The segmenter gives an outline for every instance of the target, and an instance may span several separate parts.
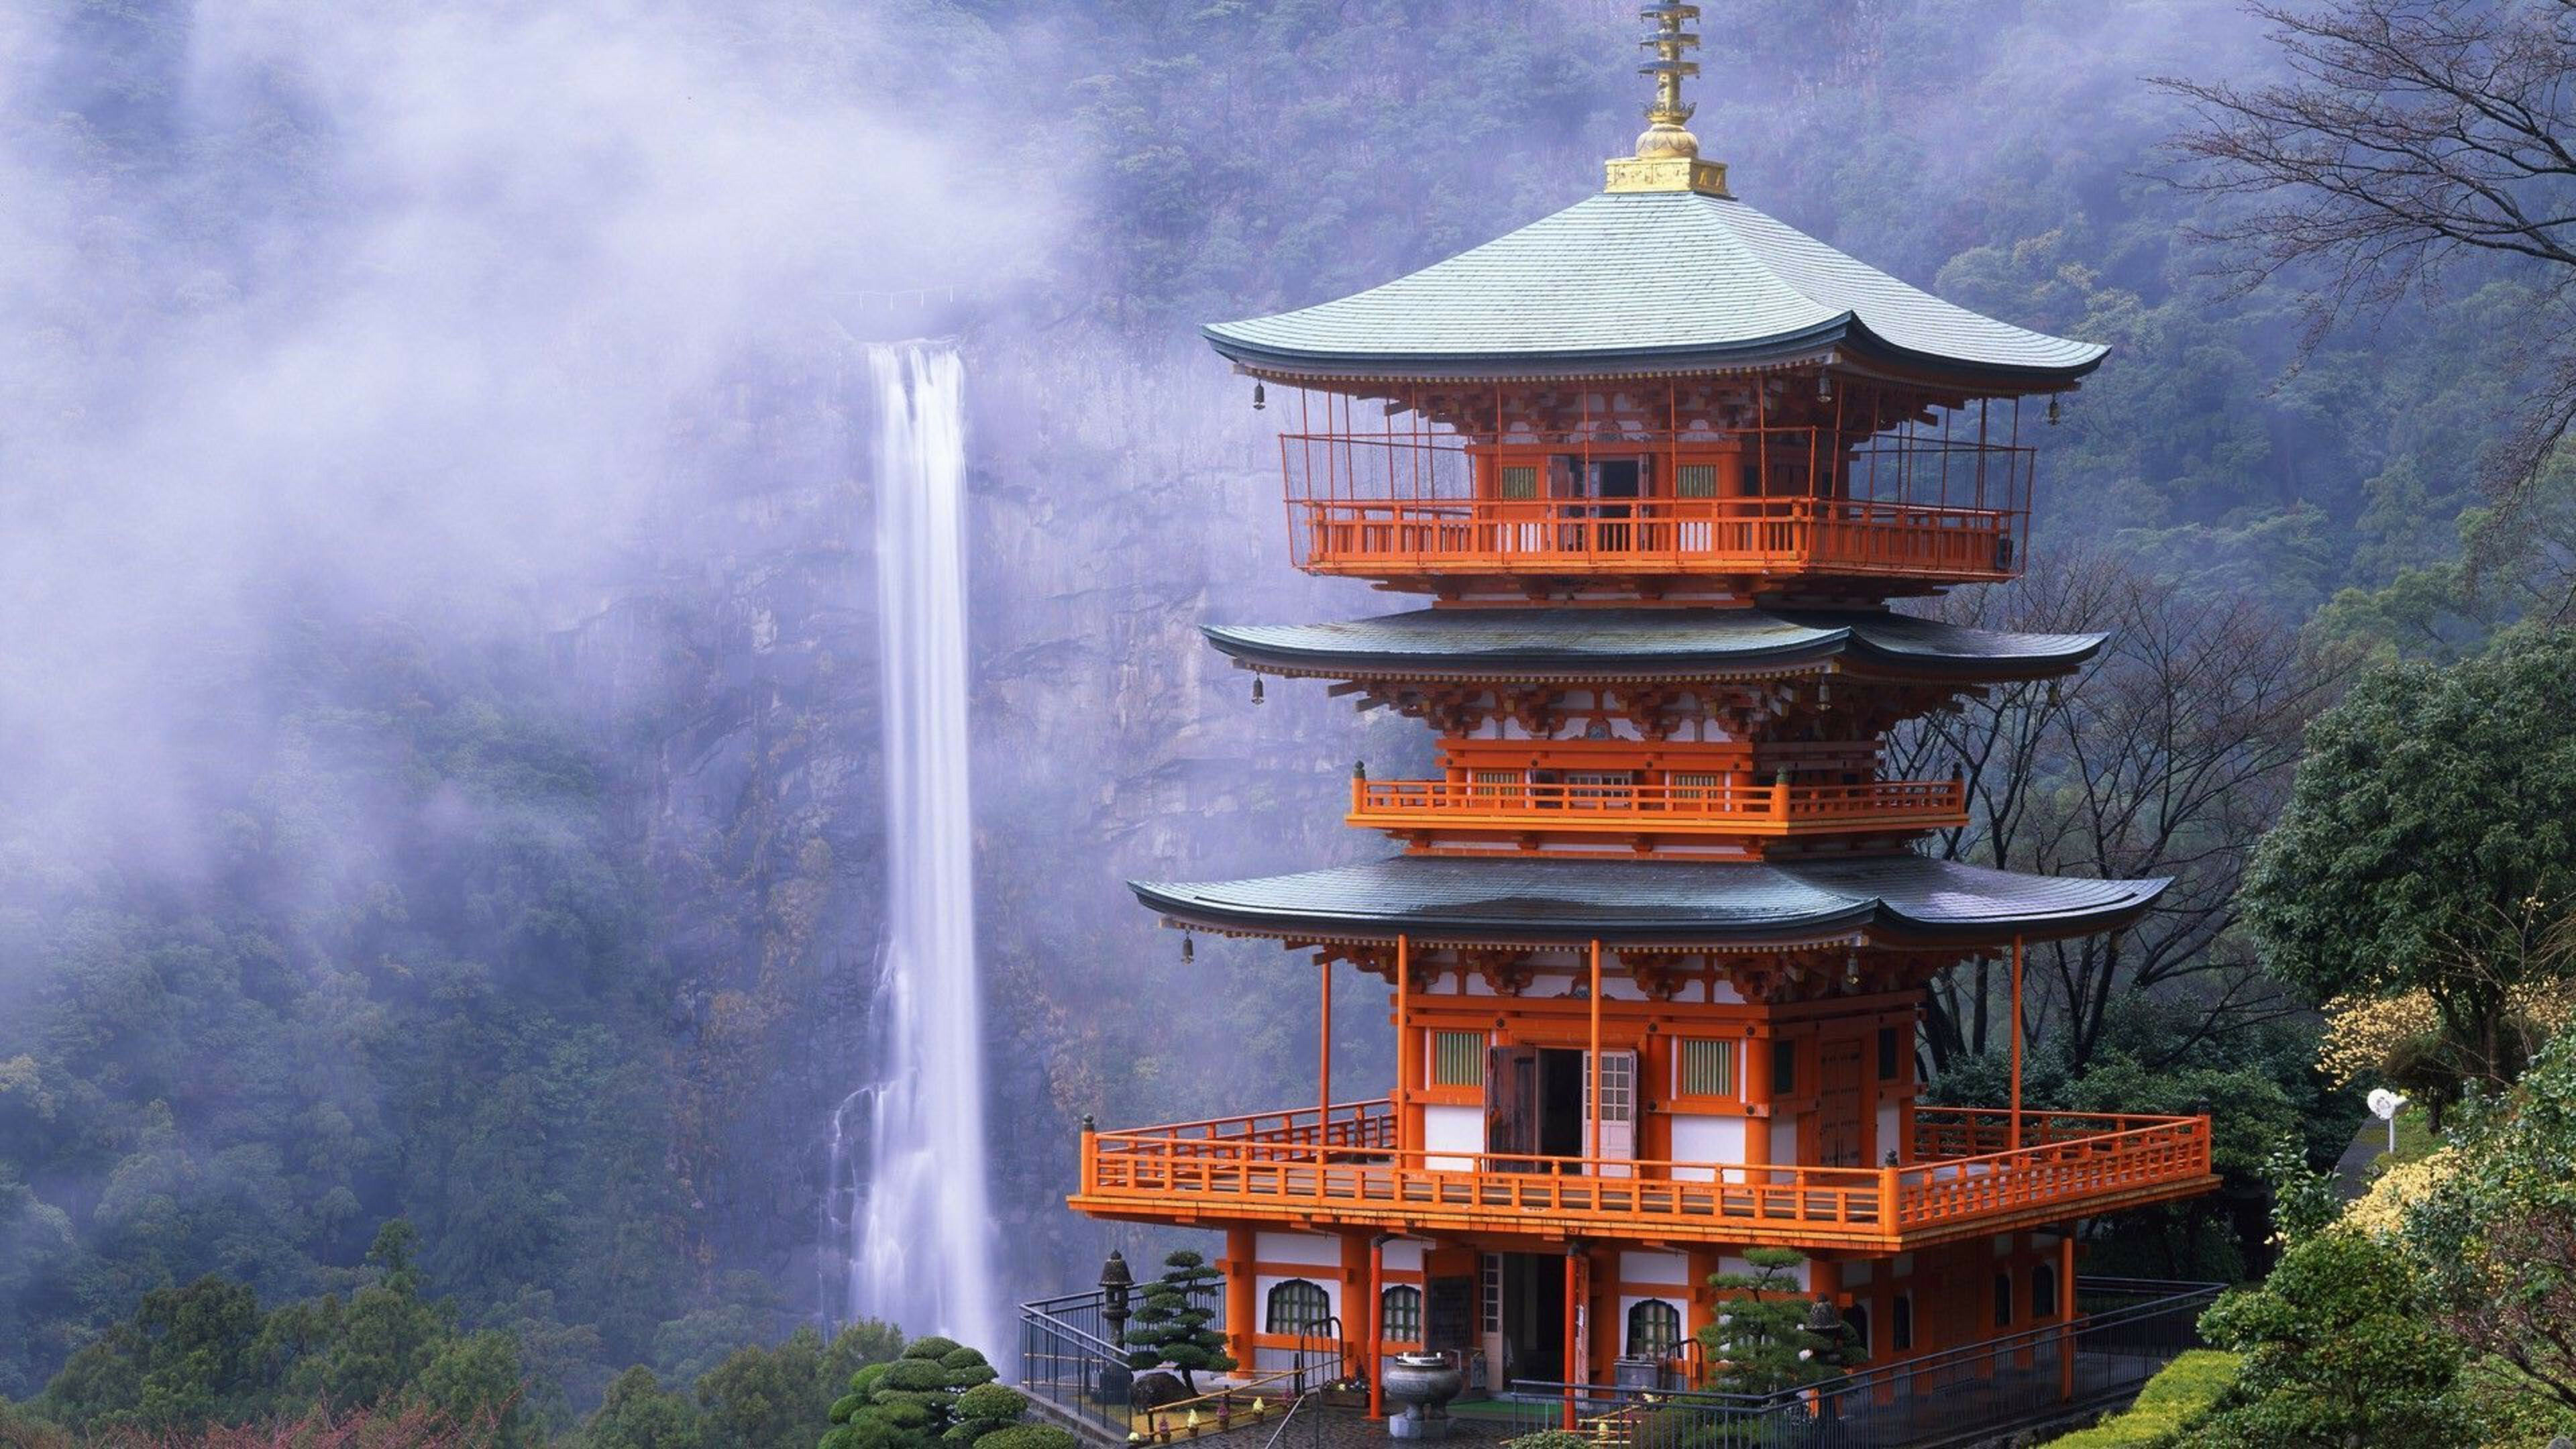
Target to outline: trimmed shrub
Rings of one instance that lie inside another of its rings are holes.
[[[1063,1428],[1041,1424],[1019,1424],[997,1430],[974,1441],[974,1449],[1081,1449],[1076,1436]]]
[[[2050,1442],[2046,1449],[2146,1449],[2163,1444],[2206,1414],[2235,1382],[2241,1360],[2239,1355],[2211,1350],[2196,1350],[2183,1354],[2146,1384],[2132,1408],[2092,1428]]]

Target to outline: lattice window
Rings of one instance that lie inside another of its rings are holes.
[[[1603,1052],[1597,1057],[1600,1098],[1599,1116],[1606,1122],[1627,1122],[1633,1120],[1635,1054],[1628,1052]],[[1590,1110],[1592,1104],[1587,1101],[1585,1109]]]
[[[1632,772],[1577,771],[1565,774],[1568,801],[1574,808],[1593,809],[1618,808],[1633,803],[1635,776]]]
[[[1476,770],[1470,772],[1470,793],[1475,799],[1502,802],[1517,802],[1523,796],[1526,782],[1526,772],[1518,770]]]
[[[1505,501],[1533,501],[1539,497],[1539,468],[1534,465],[1506,465],[1499,469],[1500,486],[1498,495]]]
[[[1386,1287],[1381,1296],[1382,1329],[1384,1337],[1397,1342],[1416,1343],[1422,1342],[1423,1294],[1419,1288],[1407,1285]]]
[[[1714,1039],[1681,1039],[1679,1043],[1679,1094],[1687,1096],[1733,1098],[1739,1095],[1736,1043],[1730,1040]]]
[[[1500,1333],[1502,1328],[1502,1291],[1503,1261],[1500,1254],[1482,1254],[1481,1263],[1481,1286],[1480,1319],[1481,1330],[1486,1333]]]
[[[1720,773],[1692,772],[1675,772],[1666,776],[1669,797],[1676,802],[1702,802],[1722,799],[1727,777]]]
[[[1482,1032],[1441,1030],[1433,1032],[1433,1063],[1432,1084],[1440,1086],[1479,1087],[1483,1086],[1487,1053],[1486,1037]]]
[[[1290,1279],[1274,1285],[1266,1296],[1264,1332],[1285,1335],[1314,1335],[1328,1330],[1331,1314],[1329,1294],[1321,1285],[1305,1279]]]
[[[1668,1359],[1679,1349],[1682,1322],[1680,1312],[1674,1304],[1659,1299],[1647,1299],[1632,1305],[1627,1314],[1627,1356],[1634,1358]]]
[[[1676,495],[1681,498],[1713,498],[1717,496],[1717,468],[1709,464],[1683,464],[1678,467],[1676,475],[1677,480]]]

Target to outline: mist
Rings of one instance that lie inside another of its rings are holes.
[[[1634,5],[947,3],[164,3],[0,10],[0,571],[0,1157],[0,1242],[40,1243],[0,1276],[0,1335],[29,1334],[0,1391],[21,1397],[148,1288],[226,1270],[275,1299],[344,1280],[378,1220],[408,1215],[467,1317],[544,1341],[572,1412],[624,1363],[702,1370],[708,1350],[816,1320],[831,1107],[863,1082],[883,885],[861,340],[953,335],[967,359],[976,839],[1000,1277],[1022,1298],[1089,1281],[1109,1246],[1158,1247],[1064,1213],[1078,1119],[1134,1123],[1309,1099],[1315,970],[1263,942],[1201,942],[1191,969],[1120,881],[1253,875],[1373,855],[1337,818],[1353,759],[1389,769],[1428,750],[1421,728],[1276,683],[1258,710],[1196,626],[1359,616],[1404,602],[1291,572],[1281,528],[1275,428],[1193,329],[1370,285],[1582,199],[1638,127]],[[1698,131],[1745,199],[1900,275],[2011,319],[2120,346],[2041,464],[2063,528],[2313,609],[2359,545],[2379,458],[2307,445],[2349,427],[2264,395],[2288,352],[2262,302],[2220,302],[2174,242],[2187,211],[2151,177],[2174,111],[2141,77],[2248,65],[2249,23],[2219,0],[2048,7],[1993,0],[1827,3],[1806,17],[1748,2],[1712,7]],[[1344,979],[1336,1078],[1379,1079],[1389,1051],[1372,992]],[[2188,431],[2167,414],[2218,348],[2236,370]],[[2290,496],[2317,500],[2322,533],[2287,542],[2252,528]]]
[[[671,444],[751,357],[831,357],[875,293],[971,278],[1007,287],[1014,261],[1043,253],[1057,204],[1043,175],[999,187],[994,161],[891,111],[888,41],[866,11],[833,17],[791,41],[786,17],[748,24],[732,7],[642,4],[337,7],[248,3],[165,9],[145,28],[118,94],[82,96],[106,20],[13,23],[0,180],[14,199],[0,258],[10,417],[0,458],[19,500],[0,555],[18,597],[0,625],[0,705],[20,808],[47,809],[78,838],[109,826],[185,853],[191,835],[167,791],[188,760],[241,752],[222,743],[226,662],[256,653],[284,590],[331,614],[396,616],[443,637],[517,625],[535,592],[600,579],[625,551],[686,545],[651,531],[721,480],[692,475]]]

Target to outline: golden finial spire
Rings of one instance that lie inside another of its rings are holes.
[[[1608,189],[1613,192],[1684,191],[1726,197],[1725,165],[1698,159],[1699,141],[1685,126],[1696,109],[1682,99],[1682,81],[1699,73],[1698,63],[1685,57],[1699,45],[1700,37],[1687,28],[1701,16],[1699,5],[1664,0],[1643,6],[1639,13],[1655,27],[1643,44],[1656,57],[1639,68],[1641,74],[1656,78],[1656,97],[1645,113],[1650,127],[1639,137],[1633,157],[1613,158],[1608,164]]]

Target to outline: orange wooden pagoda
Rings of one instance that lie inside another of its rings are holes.
[[[1299,566],[1429,598],[1423,608],[1348,623],[1208,629],[1239,668],[1311,679],[1423,720],[1439,737],[1436,775],[1352,781],[1349,819],[1401,847],[1376,862],[1273,878],[1134,887],[1172,925],[1278,941],[1323,963],[1348,966],[1388,983],[1398,1068],[1382,1094],[1316,1104],[1084,1136],[1075,1208],[1100,1218],[1221,1230],[1234,1356],[1272,1368],[1321,1331],[1356,1365],[1420,1346],[1458,1349],[1486,1385],[1691,1379],[1691,1337],[1721,1309],[1708,1280],[1758,1245],[1802,1250],[1804,1290],[1834,1305],[1874,1365],[2070,1319],[2076,1220],[2211,1189],[2208,1119],[2022,1112],[2016,1099],[1988,1109],[1918,1107],[1915,1032],[1929,978],[1980,956],[2018,965],[2025,943],[2118,929],[2147,909],[2164,882],[2047,878],[1935,860],[1915,843],[1968,817],[1960,780],[1885,778],[1883,735],[1971,690],[2072,673],[2102,640],[1980,632],[1891,611],[1886,601],[2017,574],[2033,475],[2021,401],[2074,389],[2104,350],[1987,319],[1905,285],[1738,201],[1683,126],[1687,5],[1657,4],[1655,123],[1594,198],[1428,269],[1335,302],[1206,330],[1216,349],[1283,403],[1288,514]]]

